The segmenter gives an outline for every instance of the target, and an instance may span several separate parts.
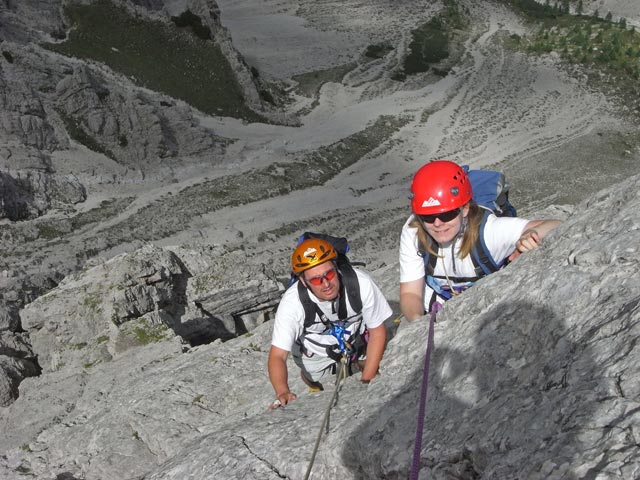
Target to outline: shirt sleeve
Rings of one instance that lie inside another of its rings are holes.
[[[362,311],[364,322],[367,328],[374,328],[384,323],[385,320],[391,316],[393,312],[386,299],[379,288],[369,274],[356,269],[360,286],[361,296],[363,307]]]
[[[297,287],[297,283],[294,283],[284,294],[278,306],[275,317],[271,344],[274,346],[289,352],[291,351],[295,342],[302,334],[304,319],[305,315],[304,308],[298,298]]]
[[[498,217],[494,215],[490,215],[487,219],[484,232],[484,239],[489,251],[497,263],[501,262],[514,252],[516,243],[530,220],[516,217]]]
[[[418,255],[418,241],[417,228],[413,228],[408,225],[413,216],[410,216],[403,226],[400,239],[399,257],[400,279],[401,283],[417,280],[425,276],[425,271],[423,258]]]

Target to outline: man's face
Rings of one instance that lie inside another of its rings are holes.
[[[335,266],[333,262],[326,262],[306,270],[301,277],[303,284],[308,287],[317,298],[324,301],[333,300],[338,296],[340,284],[340,280]]]

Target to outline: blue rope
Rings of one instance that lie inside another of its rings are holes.
[[[418,415],[416,429],[416,435],[413,454],[412,468],[410,474],[410,480],[417,480],[420,469],[420,459],[422,447],[422,441],[426,403],[427,397],[430,361],[430,358],[434,343],[434,325],[437,312],[440,310],[441,306],[439,303],[435,302],[432,307],[429,324],[429,328],[427,342],[427,347],[425,356],[421,391]]]

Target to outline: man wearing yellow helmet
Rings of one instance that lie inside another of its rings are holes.
[[[297,281],[287,289],[281,300],[275,317],[272,341],[268,362],[269,377],[276,394],[275,406],[285,405],[297,397],[289,388],[286,359],[291,351],[295,362],[301,369],[302,378],[309,387],[322,390],[321,378],[334,372],[337,361],[345,354],[355,362],[360,351],[356,346],[362,340],[366,329],[368,336],[365,359],[360,381],[367,383],[376,376],[385,347],[386,331],[384,321],[392,315],[392,311],[383,295],[368,273],[344,264],[338,265],[338,254],[330,242],[317,238],[310,238],[301,242],[293,253],[291,261]]]

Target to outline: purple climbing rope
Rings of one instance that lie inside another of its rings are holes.
[[[413,458],[410,476],[410,480],[417,480],[420,469],[420,461],[422,446],[422,438],[424,426],[424,421],[428,387],[430,358],[434,343],[434,325],[437,312],[440,310],[441,306],[439,303],[435,302],[432,307],[430,317],[426,351],[424,365],[422,382],[416,430],[416,436],[414,445]]]

